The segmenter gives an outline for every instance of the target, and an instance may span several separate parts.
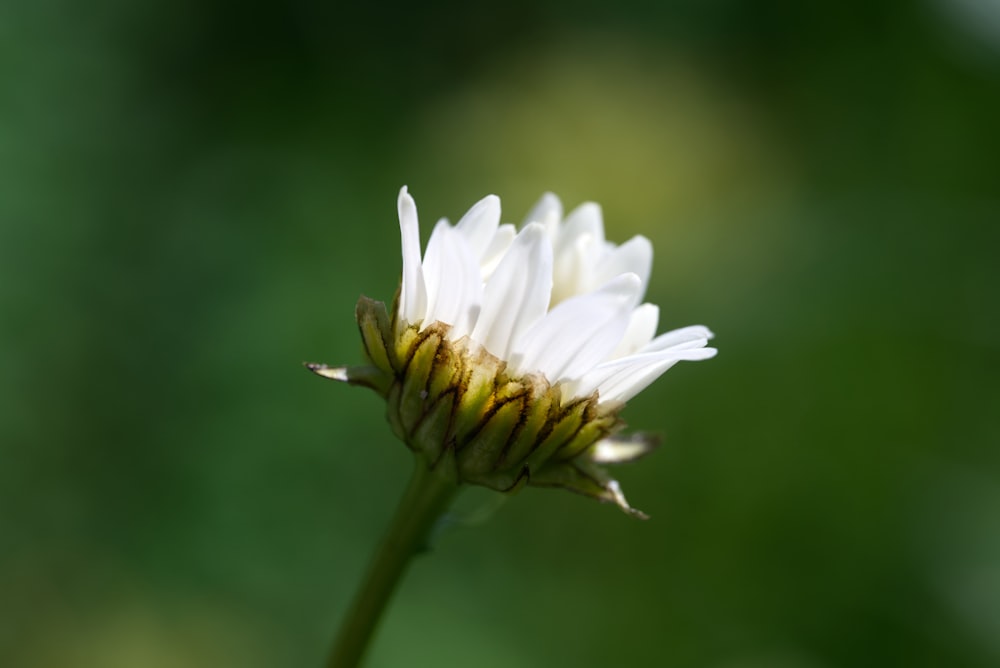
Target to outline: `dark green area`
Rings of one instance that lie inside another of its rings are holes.
[[[662,305],[661,329],[704,322],[717,332],[718,359],[675,367],[625,411],[631,425],[667,435],[660,452],[619,472],[630,501],[653,517],[645,523],[573,495],[532,488],[512,498],[485,524],[452,531],[412,570],[376,640],[369,666],[639,666],[681,668],[984,667],[1000,664],[1000,261],[1000,25],[960,10],[976,3],[624,2],[405,5],[76,2],[0,4],[0,666],[317,666],[407,478],[410,456],[392,437],[374,394],[311,377],[300,362],[358,363],[362,358],[352,310],[358,294],[391,300],[400,270],[395,193],[406,182],[420,207],[425,238],[438,216],[456,219],[479,197],[496,191],[513,223],[545,189],[560,193],[568,207],[589,198],[603,203],[610,239],[647,234],[657,250],[650,300]]]

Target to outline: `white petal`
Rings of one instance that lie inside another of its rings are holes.
[[[494,195],[489,195],[472,206],[469,210],[458,222],[455,227],[465,238],[474,256],[478,259],[485,253],[496,233],[499,224],[501,213],[500,199]]]
[[[435,227],[428,244],[423,266],[428,302],[425,325],[438,321],[453,326],[449,337],[454,340],[469,333],[478,315],[482,297],[482,289],[479,266],[463,235],[442,219]]]
[[[640,352],[645,353],[654,352],[682,346],[686,348],[695,347],[697,342],[713,338],[714,334],[705,326],[695,325],[671,331],[658,336],[646,345]]]
[[[591,291],[596,285],[590,280],[593,267],[593,258],[597,241],[593,235],[583,234],[574,238],[574,243],[554,252],[554,266],[553,270],[554,282],[552,300],[553,306],[571,297],[584,294]]]
[[[561,202],[557,196],[550,192],[546,192],[528,213],[523,222],[524,226],[532,222],[537,222],[543,225],[551,243],[555,243],[559,226],[563,213],[563,208]]]
[[[554,251],[557,258],[563,250],[575,244],[578,238],[588,234],[594,239],[593,246],[596,261],[598,252],[603,249],[605,240],[601,208],[597,203],[587,202],[580,205],[567,216],[559,232],[559,236],[554,245]]]
[[[472,335],[472,339],[481,343],[490,352],[502,359],[509,359],[511,342],[544,316],[548,308],[552,282],[552,253],[550,244],[540,223],[531,223],[522,230],[500,262],[484,290],[482,310]]]
[[[609,357],[624,335],[637,291],[641,289],[639,278],[633,274],[626,274],[615,279],[596,291],[569,299],[555,306],[547,315],[515,342],[512,364],[521,372],[540,371],[553,383],[581,375]]]
[[[598,390],[600,402],[627,401],[644,389],[677,362],[683,360],[696,361],[714,357],[717,351],[713,348],[698,347],[693,349],[670,349],[653,353],[635,355],[601,364],[574,384],[571,389],[576,396],[589,395],[594,389]],[[704,339],[702,345],[708,341]]]
[[[398,213],[400,225],[403,266],[399,310],[399,314],[404,322],[416,324],[425,318],[427,300],[425,283],[421,264],[419,226],[415,202],[408,192],[407,187],[403,185],[398,196]]]
[[[658,323],[659,309],[656,305],[646,303],[639,306],[632,311],[628,327],[621,342],[612,355],[611,359],[624,357],[635,353],[651,342],[655,334]]]
[[[653,256],[653,250],[651,242],[646,237],[638,235],[609,252],[602,258],[594,269],[594,280],[596,284],[601,284],[616,276],[628,272],[636,273],[641,280],[644,287],[640,297],[644,294],[651,272]]]
[[[488,280],[512,244],[517,234],[514,225],[508,224],[503,224],[497,230],[487,249],[480,258],[480,264],[482,279],[484,282]]]

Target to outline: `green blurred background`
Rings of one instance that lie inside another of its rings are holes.
[[[395,193],[408,183],[423,216],[425,237],[438,216],[456,218],[487,192],[502,196],[505,220],[517,222],[544,189],[557,192],[569,208],[590,198],[603,204],[609,239],[646,234],[657,249],[649,299],[662,307],[661,329],[702,322],[716,330],[720,355],[711,362],[679,365],[631,404],[625,416],[634,427],[663,431],[666,445],[647,460],[618,470],[630,500],[653,517],[644,523],[575,495],[532,488],[509,500],[487,523],[450,532],[412,569],[376,641],[368,666],[799,668],[1000,666],[1000,320],[996,288],[1000,287],[1000,9],[991,0],[807,3],[792,0],[676,2],[347,5],[306,0],[274,5],[226,1],[12,1],[0,8],[0,666],[25,667],[317,666],[409,473],[410,457],[391,435],[374,394],[312,378],[300,362],[357,363],[361,351],[351,313],[358,294],[391,299],[400,269]]]

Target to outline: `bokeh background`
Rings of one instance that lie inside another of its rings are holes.
[[[646,234],[657,249],[649,299],[662,305],[661,329],[702,322],[716,330],[720,355],[711,362],[679,365],[631,404],[625,415],[633,426],[663,431],[666,444],[648,459],[617,471],[630,500],[653,517],[645,523],[570,493],[530,489],[510,499],[485,523],[451,531],[410,572],[372,649],[369,666],[799,668],[1000,666],[1000,315],[1000,7],[992,0],[802,3],[793,0],[470,4],[239,3],[228,0],[13,1],[0,6],[0,666],[27,667],[319,666],[344,608],[409,474],[410,456],[392,437],[374,394],[314,378],[301,361],[359,362],[352,306],[360,293],[391,300],[400,268],[394,196],[408,183],[428,228],[440,215],[455,219],[487,192],[502,196],[506,221],[517,222],[545,189],[557,192],[569,208],[588,199],[602,203],[610,239]]]

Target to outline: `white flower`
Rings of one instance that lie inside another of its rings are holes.
[[[491,194],[477,203],[453,227],[444,218],[436,224],[421,260],[416,204],[404,186],[397,201],[402,241],[403,271],[398,315],[403,325],[419,325],[421,329],[437,322],[450,326],[448,338],[454,342],[466,337],[500,359],[516,374],[541,373],[551,384],[563,384],[563,401],[597,392],[600,403],[627,402],[678,361],[709,359],[717,350],[706,346],[713,333],[698,324],[655,336],[660,310],[653,304],[641,303],[649,279],[653,252],[649,240],[638,235],[619,247],[605,239],[600,206],[584,203],[563,219],[559,198],[547,193],[532,210],[518,233],[511,224],[500,225],[500,199]]]
[[[416,205],[404,186],[398,199],[403,261],[402,280],[393,313],[382,303],[361,297],[356,313],[368,364],[354,367],[307,366],[322,377],[372,388],[387,400],[387,417],[395,433],[429,468],[454,481],[510,492],[526,484],[564,488],[615,504],[639,517],[602,465],[630,461],[650,451],[656,440],[642,434],[623,439],[615,435],[625,426],[618,414],[625,403],[678,361],[707,359],[717,352],[706,345],[713,334],[704,326],[691,326],[656,336],[658,307],[642,302],[652,265],[651,242],[639,235],[619,247],[605,240],[600,207],[584,203],[563,220],[562,207],[555,195],[545,194],[518,232],[513,225],[500,224],[500,200],[491,194],[472,207],[454,227],[442,219],[435,227],[422,257]]]

